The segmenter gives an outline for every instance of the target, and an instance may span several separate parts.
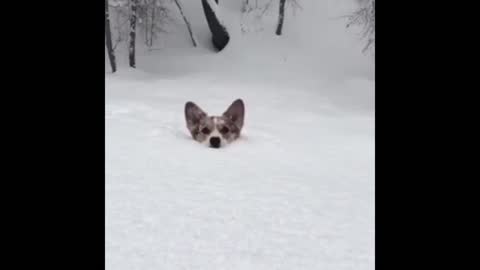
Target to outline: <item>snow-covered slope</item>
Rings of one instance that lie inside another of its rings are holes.
[[[122,63],[118,73],[106,75],[106,269],[309,269],[374,269],[374,88],[372,59],[361,54],[362,45],[352,34],[345,31],[343,21],[335,18],[346,14],[352,6],[348,1],[298,1],[304,9],[294,17],[287,13],[283,37],[274,37],[274,26],[266,23],[263,31],[242,34],[240,21],[249,19],[241,16],[239,1],[220,0],[232,37],[231,44],[220,53],[213,53],[209,46],[208,28],[202,16],[201,1],[182,1],[186,15],[190,17],[200,46],[192,49],[184,25],[165,36],[157,51],[138,50],[137,70],[130,70]],[[182,109],[187,100],[194,101],[209,113],[220,114],[235,98],[243,98],[246,106],[245,128],[242,138],[226,148],[210,150],[189,138]],[[306,29],[307,24],[315,27]]]

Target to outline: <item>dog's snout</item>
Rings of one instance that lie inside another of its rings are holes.
[[[219,137],[211,137],[210,139],[210,143],[211,147],[218,148],[220,147],[221,141]]]

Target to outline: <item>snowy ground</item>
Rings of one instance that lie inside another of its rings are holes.
[[[119,73],[106,75],[106,270],[148,269],[294,269],[351,270],[374,269],[374,83],[371,73],[349,47],[321,47],[329,52],[314,56],[295,53],[289,40],[274,38],[262,40],[260,35],[243,43],[239,41],[220,54],[212,54],[207,48],[166,48],[160,52],[140,54],[135,72],[121,66]],[[183,112],[185,101],[192,100],[210,114],[221,114],[235,98],[243,98],[246,106],[245,128],[242,139],[223,149],[206,148],[191,139],[186,128]],[[256,41],[254,48],[246,48],[252,41]]]

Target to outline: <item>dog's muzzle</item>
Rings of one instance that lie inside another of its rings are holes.
[[[218,137],[211,137],[210,140],[210,146],[214,148],[219,148],[221,143],[221,139]]]

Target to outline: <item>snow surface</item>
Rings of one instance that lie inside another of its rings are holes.
[[[137,70],[126,68],[125,54],[118,51],[119,71],[111,75],[106,64],[106,240],[106,269],[320,269],[325,270],[374,269],[374,177],[374,81],[372,60],[361,54],[362,44],[344,28],[344,21],[329,18],[344,15],[350,8],[349,1],[297,1],[304,7],[295,17],[287,10],[283,37],[274,36],[274,25],[265,24],[264,31],[242,34],[239,20],[249,19],[239,13],[239,1],[221,1],[223,12],[229,12],[231,41],[225,50],[217,54],[211,50],[207,22],[192,14],[201,9],[201,1],[183,1],[185,15],[191,19],[193,30],[199,41],[199,47],[193,49],[185,26],[179,22],[177,29],[164,37],[158,51],[138,50]],[[241,139],[224,148],[210,149],[192,140],[186,128],[183,112],[185,101],[194,101],[210,114],[221,114],[235,98],[243,98],[246,106],[245,125]],[[301,27],[314,21],[319,24],[315,31]]]

